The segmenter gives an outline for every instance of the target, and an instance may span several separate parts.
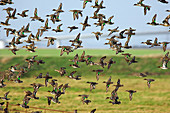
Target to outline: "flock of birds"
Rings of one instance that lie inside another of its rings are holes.
[[[37,48],[35,42],[37,41],[41,41],[40,37],[42,36],[44,32],[45,32],[52,28],[48,26],[48,18],[45,20],[45,25],[38,29],[36,35],[33,35],[29,29],[29,22],[26,27],[24,25],[21,29],[17,30],[12,28],[4,28],[7,38],[10,34],[14,35],[13,39],[6,45],[12,52],[15,56],[18,49],[17,45],[24,43],[19,40],[28,36],[24,33],[30,33],[27,40],[23,41],[29,44],[22,47],[27,49],[27,51],[32,52],[36,52],[35,49]],[[47,87],[49,82],[53,88],[52,91],[47,91],[54,95],[54,97],[50,96],[46,96],[48,104],[49,106],[51,103],[51,101],[55,103],[60,103],[59,98],[61,95],[66,94],[65,90],[70,87],[68,83],[59,85],[53,77],[47,72],[46,76],[43,76],[41,72],[35,79],[45,79],[45,84],[35,83],[30,84],[33,88],[33,92],[29,91],[25,91],[25,95],[22,104],[16,104],[24,108],[29,108],[28,104],[31,99],[40,99],[36,95],[40,87]],[[104,45],[109,45],[112,50],[116,51],[116,54],[122,53],[126,62],[130,65],[137,62],[134,55],[131,59],[132,54],[126,53],[121,48],[129,49],[133,47],[128,45],[131,38],[131,36],[135,34],[136,29],[130,28],[119,31],[119,26],[113,29],[108,29],[110,38],[107,38],[108,42]],[[36,60],[37,55],[24,61],[28,63],[26,67],[21,66],[20,68],[18,63],[14,66],[9,67],[9,69],[5,71],[3,75],[0,80],[0,88],[3,88],[7,85],[3,82],[5,78],[16,83],[23,83],[21,76],[28,72],[28,70],[36,63],[37,65],[42,64],[46,64],[42,59]],[[93,56],[89,55],[85,55],[85,51],[84,50],[80,58],[78,54],[73,57],[75,58],[68,60],[74,63],[69,66],[75,68],[81,68],[79,65],[80,62],[83,62],[87,65],[98,65],[103,68],[107,67],[109,70],[112,64],[116,63],[112,58],[107,62],[105,61],[106,55],[100,58],[99,62],[93,62],[92,59]],[[99,11],[104,8],[107,8],[103,4],[103,0],[99,4],[98,0],[95,0],[95,4],[90,7],[97,9],[92,17],[89,18],[94,19],[98,19],[97,23],[93,23],[96,27],[100,26],[102,31],[105,25],[113,25],[114,23],[111,19],[115,16],[111,16],[107,20],[104,14],[99,14]],[[82,48],[82,40],[80,40],[81,33],[80,32],[74,40],[68,40],[72,43],[71,46],[61,46],[57,47],[61,49],[60,57],[65,53],[69,54],[70,52],[74,52],[77,48]],[[20,13],[16,13],[16,9],[9,7],[2,10],[7,11],[6,21],[1,23],[1,25],[6,26],[10,26],[9,20],[14,19],[18,19],[15,15],[21,16],[23,19],[29,16],[25,13],[30,10],[25,10]],[[109,103],[116,104],[121,104],[117,92],[120,87],[124,86],[120,82],[119,78],[116,85],[112,85],[116,88],[111,92],[111,96],[105,99],[110,99]],[[54,24],[61,21],[59,17],[61,12],[63,14],[62,6],[61,2],[57,9],[53,9],[54,13],[46,15],[53,23]],[[154,43],[150,39],[145,42],[140,42],[143,44],[150,45],[150,47],[158,46],[163,45],[163,51],[166,52],[167,46],[170,42],[158,42],[158,38],[155,38]],[[156,18],[157,14],[155,14],[153,18],[151,23],[146,23],[149,25],[154,25],[152,26],[160,25],[168,27],[169,25],[170,14],[163,20],[161,24],[156,22]],[[163,69],[168,69],[168,63],[170,59],[169,56],[169,52],[167,52],[163,58],[162,56],[162,66],[157,67]],[[133,5],[135,6],[144,7],[144,16],[150,10],[151,6],[147,5],[142,2],[145,0],[141,0],[137,3]],[[83,17],[83,10],[70,10],[73,14],[73,20],[79,19],[79,16]],[[38,15],[36,7],[35,9],[33,17],[30,17],[31,21],[37,21],[44,22],[44,20]],[[82,26],[82,31],[91,26],[88,22],[89,17],[86,15],[84,22],[80,23],[83,27]],[[81,75],[75,75],[76,71],[72,71],[67,77],[70,79],[81,80]],[[88,99],[89,95],[81,94],[80,96],[83,104],[88,104],[92,101]],[[47,47],[54,45],[54,41],[58,39],[52,37],[43,37],[48,40]],[[62,67],[59,69],[54,70],[59,73],[61,76],[65,76],[66,72],[66,67]],[[110,76],[107,81],[103,81],[106,85],[106,92],[108,92],[109,86],[113,83]],[[105,71],[102,69],[91,70],[96,73],[96,80],[99,80],[100,73]],[[7,113],[9,112],[8,105],[8,101],[4,110],[2,107],[5,102],[0,102],[0,109]],[[95,82],[91,82],[87,81],[88,84],[90,84],[90,91],[94,90],[96,85],[99,83]],[[1,0],[0,5],[15,4],[10,0]],[[126,90],[129,94],[130,102],[132,99],[132,95],[138,91],[132,90]],[[52,31],[59,32],[64,32],[60,27],[64,24],[59,24],[56,29],[52,29]],[[99,37],[104,33],[98,32],[92,32],[95,36],[98,41]],[[85,9],[87,3],[92,2],[92,0],[83,0],[83,9]],[[10,91],[9,91],[4,94],[4,97],[0,97],[0,99],[9,100],[8,95]],[[143,79],[147,81],[147,85],[150,89],[150,83],[156,80],[152,79],[145,79]],[[75,26],[68,26],[71,32],[79,28]],[[124,45],[115,38],[122,39],[127,39]],[[146,78],[147,74],[141,73],[137,76]],[[164,0],[157,0],[160,2],[168,4],[168,2]],[[119,32],[119,35],[115,35],[111,36],[115,32]],[[97,109],[93,109],[90,113],[94,113]],[[77,113],[77,109],[73,112]],[[170,12],[168,9],[167,12]],[[51,82],[48,80],[51,79]],[[127,36],[126,38],[125,33]]]

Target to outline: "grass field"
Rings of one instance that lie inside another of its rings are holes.
[[[17,52],[17,56],[30,56],[34,55],[45,56],[51,56],[49,57],[56,56],[60,56],[60,51],[62,50],[58,49],[37,49],[35,53],[31,53],[25,50],[26,49],[22,49]],[[79,49],[74,52],[70,53],[69,57],[70,56],[74,56],[76,54],[82,54],[83,50],[87,51],[86,52],[86,54],[89,54],[93,56],[100,56],[102,55],[113,56],[117,55],[114,53],[116,52],[109,49]],[[161,50],[155,49],[132,49],[128,50],[124,50],[124,51],[132,54],[136,56],[150,56],[148,55],[160,56],[164,54],[164,52],[163,52],[161,48]],[[15,56],[12,52],[7,49],[0,49],[0,56],[4,57],[8,56],[12,57],[10,56]],[[65,53],[63,56],[67,56]],[[119,54],[116,56],[120,56]]]
[[[92,59],[94,62],[98,62],[101,57],[105,55],[107,56],[106,61],[113,57],[117,64],[113,64],[109,70],[105,68],[103,74],[102,72],[99,81],[96,81],[95,73],[90,70],[97,69],[104,69],[99,66],[87,66],[83,63],[79,64],[81,68],[75,69],[68,65],[73,63],[67,60],[74,58],[73,57],[77,52],[80,56],[84,50],[77,50],[69,55],[65,55],[59,58],[59,54],[60,50],[42,49],[37,50],[37,53],[32,54],[23,50],[19,51],[15,57],[9,51],[5,49],[6,50],[0,50],[0,72],[7,70],[10,66],[18,63],[22,66],[27,66],[23,59],[29,58],[34,55],[40,55],[35,59],[43,59],[46,63],[42,65],[35,65],[29,69],[27,73],[20,79],[24,81],[24,83],[18,84],[5,80],[6,87],[0,89],[0,97],[4,95],[2,94],[10,90],[9,97],[10,98],[9,102],[14,105],[20,103],[21,105],[24,95],[24,91],[28,90],[33,91],[33,89],[29,84],[36,82],[44,84],[44,79],[37,79],[33,78],[38,75],[41,71],[45,75],[48,71],[53,78],[57,79],[59,84],[63,84],[68,83],[71,87],[66,90],[66,94],[61,96],[59,99],[61,103],[59,104],[53,103],[48,107],[46,96],[54,96],[46,91],[52,90],[52,86],[44,87],[40,88],[37,94],[37,96],[41,98],[38,100],[31,99],[28,105],[34,107],[42,108],[53,109],[73,112],[76,108],[78,111],[78,113],[90,113],[91,110],[95,108],[97,109],[96,113],[104,113],[123,112],[127,113],[136,112],[144,112],[148,113],[152,112],[157,113],[168,113],[170,110],[170,94],[169,90],[170,84],[170,71],[158,69],[157,66],[161,65],[160,56],[166,54],[161,51],[163,50],[130,50],[126,51],[138,57],[136,59],[139,63],[128,66],[123,57],[119,55],[117,57],[114,52],[110,50],[85,50],[87,54],[94,56]],[[118,93],[119,99],[122,103],[119,105],[113,105],[107,100],[105,98],[110,95],[111,92],[115,87],[111,85],[109,90],[106,94],[105,89],[105,84],[101,82],[108,80],[109,76],[112,76],[112,81],[116,84],[118,78],[120,78],[121,82],[124,86],[119,89]],[[66,66],[67,75],[71,72],[75,70],[77,71],[77,74],[82,75],[81,80],[77,81],[64,77],[62,77],[56,72],[53,70],[58,69],[63,66]],[[155,79],[155,82],[151,83],[151,88],[149,89],[146,84],[146,81],[134,75],[138,74],[141,72],[148,72],[152,74],[146,78],[151,78]],[[89,98],[92,102],[88,105],[83,105],[80,97],[77,96],[80,94],[90,94]],[[85,83],[88,81],[92,81],[99,83],[96,87],[96,89],[90,92],[89,84]],[[129,102],[129,94],[124,90],[129,90],[132,89],[138,92],[133,95],[133,100]],[[23,108],[9,105],[9,109],[14,110],[20,110],[25,111]],[[31,108],[26,111],[29,112],[36,110]],[[46,113],[53,112],[51,111],[46,111]],[[38,110],[41,111],[45,112],[42,110]]]

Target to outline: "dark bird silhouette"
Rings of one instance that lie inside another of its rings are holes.
[[[47,88],[48,80],[51,79],[53,78],[49,76],[49,72],[47,72],[46,76],[42,77],[45,78],[45,85]]]
[[[156,81],[153,79],[145,79],[143,80],[147,80],[147,84],[148,88],[150,88],[151,82]]]
[[[129,92],[129,96],[130,102],[132,100],[132,96],[134,92],[135,93],[137,92],[134,90],[127,90],[125,91]]]
[[[90,90],[91,92],[94,88],[95,90],[95,88],[98,83],[94,82],[86,82],[90,84]]]
[[[110,76],[107,82],[105,81],[102,82],[105,83],[106,83],[106,92],[108,92],[108,91],[110,84],[113,84],[113,82],[111,82],[111,76]]]
[[[88,24],[88,16],[86,16],[86,18],[84,22],[85,23],[79,23],[83,25],[82,31],[84,31],[86,27],[90,26],[92,25]]]

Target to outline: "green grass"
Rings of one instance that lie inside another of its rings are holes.
[[[59,104],[52,103],[49,107],[47,104],[47,100],[44,96],[54,96],[46,91],[52,90],[52,86],[44,87],[40,88],[37,94],[37,96],[41,98],[38,100],[31,99],[28,105],[31,107],[36,107],[40,108],[53,109],[73,112],[76,108],[78,111],[78,113],[89,113],[92,109],[96,108],[97,109],[96,113],[130,112],[141,112],[168,113],[170,110],[170,94],[169,90],[170,70],[162,70],[156,67],[162,64],[159,56],[166,54],[159,50],[128,50],[128,52],[138,57],[136,59],[138,63],[128,66],[123,57],[119,55],[115,55],[112,50],[85,50],[87,54],[94,56],[92,59],[95,62],[99,62],[99,60],[102,56],[107,55],[106,61],[108,61],[112,56],[116,63],[117,64],[113,64],[109,70],[100,66],[88,66],[84,63],[79,63],[81,68],[75,69],[68,65],[73,63],[67,60],[74,58],[73,57],[77,52],[80,56],[84,50],[77,50],[69,55],[65,55],[59,58],[59,54],[60,50],[48,49],[40,49],[35,53],[30,53],[23,50],[19,51],[15,57],[15,55],[9,56],[10,52],[7,50],[0,50],[0,68],[0,72],[3,72],[8,69],[11,65],[20,64],[20,66],[28,66],[24,61],[26,58],[30,58],[34,55],[39,55],[35,60],[42,59],[46,64],[35,65],[28,69],[28,73],[25,74],[20,78],[25,82],[20,84],[5,80],[6,87],[0,89],[0,98],[5,92],[10,91],[9,96],[10,99],[9,102],[14,105],[19,103],[21,104],[25,94],[24,91],[28,90],[33,91],[33,88],[29,85],[34,82],[44,84],[44,79],[34,79],[41,71],[45,75],[48,71],[53,78],[58,80],[58,85],[68,83],[71,87],[66,90],[66,94],[61,96],[59,99],[61,103]],[[119,88],[118,95],[122,103],[119,105],[113,105],[109,103],[108,104],[109,100],[105,100],[106,97],[110,95],[111,92],[115,87],[111,85],[108,93],[105,92],[105,84],[101,82],[108,80],[109,76],[112,76],[112,80],[115,85],[119,77],[124,87]],[[78,74],[82,76],[82,79],[78,81],[72,80],[66,77],[62,77],[56,72],[53,70],[58,69],[63,66],[66,66],[67,76],[72,71],[76,70]],[[150,75],[146,78],[151,78],[155,79],[155,82],[151,83],[151,89],[148,88],[145,81],[141,78],[133,76],[141,72],[149,72],[153,75]],[[77,96],[80,94],[90,94],[89,99],[93,102],[88,105],[83,105],[80,97]],[[99,81],[96,81],[95,73],[90,70],[94,69],[102,69],[105,71],[101,75]],[[96,89],[90,92],[89,84],[85,83],[88,81],[92,81],[100,83],[96,87]],[[129,102],[128,93],[124,91],[132,89],[138,91],[133,96],[133,100]],[[9,110],[19,110],[26,111],[23,108],[9,105]],[[36,109],[30,108],[26,112],[36,111]],[[42,110],[38,111],[46,112]],[[53,112],[51,111],[45,111],[48,112]],[[157,57],[150,57],[155,56]]]
[[[60,56],[60,51],[62,50],[58,49],[37,49],[35,53],[31,53],[25,50],[26,49],[22,49],[18,51],[17,52],[17,56],[30,56],[34,55],[45,56]],[[115,55],[115,51],[113,51],[110,49],[78,49],[68,55],[70,56],[74,56],[76,54],[82,54],[83,50],[87,51],[86,52],[86,54],[89,54],[93,56],[100,56],[102,55],[113,56]],[[130,50],[125,50],[123,51],[128,52],[135,56],[152,55],[154,55],[159,56],[164,54],[163,50],[153,49],[128,49]],[[12,52],[7,49],[0,49],[0,56],[15,56]],[[64,52],[64,55],[62,56],[67,56]]]

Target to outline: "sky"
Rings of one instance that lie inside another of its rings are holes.
[[[106,25],[103,31],[100,31],[100,27],[97,27],[93,24],[98,20],[89,19],[88,22],[92,27],[87,27],[85,31],[82,31],[82,25],[79,23],[84,22],[86,16],[91,17],[96,9],[89,6],[94,5],[95,0],[91,3],[87,3],[86,7],[87,8],[83,9],[83,1],[77,0],[21,0],[13,0],[14,4],[10,5],[0,6],[0,21],[5,21],[7,15],[6,11],[1,10],[8,7],[16,8],[17,12],[21,13],[24,10],[28,9],[30,11],[26,13],[30,16],[23,18],[17,15],[15,16],[19,19],[13,20],[9,20],[10,25],[11,24],[10,28],[14,28],[18,30],[24,25],[26,26],[30,22],[30,29],[35,36],[38,29],[45,24],[38,21],[31,21],[30,17],[32,17],[34,13],[35,8],[39,9],[38,10],[38,16],[39,16],[46,20],[46,15],[54,13],[51,9],[55,8],[57,9],[60,3],[62,3],[64,12],[60,14],[60,19],[63,21],[53,24],[50,20],[48,25],[54,29],[58,27],[56,26],[62,23],[61,29],[64,31],[60,33],[54,33],[51,29],[44,33],[40,39],[43,39],[45,36],[58,37],[66,35],[71,35],[74,39],[80,32],[82,37],[84,35],[90,34],[95,31],[99,31],[105,34],[110,33],[106,30],[116,28],[118,25],[120,31],[126,29],[130,27],[136,29],[136,32],[146,32],[151,31],[155,32],[164,31],[168,31],[170,27],[158,26],[151,26],[146,24],[147,22],[151,22],[153,16],[157,13],[157,17],[156,22],[161,23],[164,18],[170,14],[169,12],[166,12],[166,10],[170,10],[170,4],[165,4],[161,3],[156,0],[145,0],[143,3],[151,6],[151,10],[146,13],[148,14],[144,16],[144,12],[142,7],[132,6],[139,1],[137,0],[102,0],[104,1],[103,5],[107,8],[99,10],[99,13],[105,14],[107,20],[111,15],[115,17],[111,20],[115,23],[112,25]],[[154,40],[157,36],[159,41],[170,41],[170,35],[165,35],[155,35],[133,36],[129,44],[132,45],[139,45],[141,41],[145,41],[148,39]],[[110,48],[103,44],[108,41],[104,40],[111,37],[106,37],[96,41],[95,36],[88,39],[83,39],[83,44],[84,48]],[[74,9],[83,10],[83,17],[81,17],[77,20],[73,20],[72,13],[68,11]],[[7,38],[3,29],[7,26],[2,26],[0,29],[0,39],[10,40],[13,36],[12,34]],[[79,27],[79,29],[74,31],[70,33],[69,32],[68,26],[72,26],[74,25]],[[67,40],[63,40],[61,45],[71,45]],[[40,45],[46,45],[47,41],[43,41]],[[126,40],[121,40],[121,42],[125,42]],[[55,45],[50,47],[57,47]]]

